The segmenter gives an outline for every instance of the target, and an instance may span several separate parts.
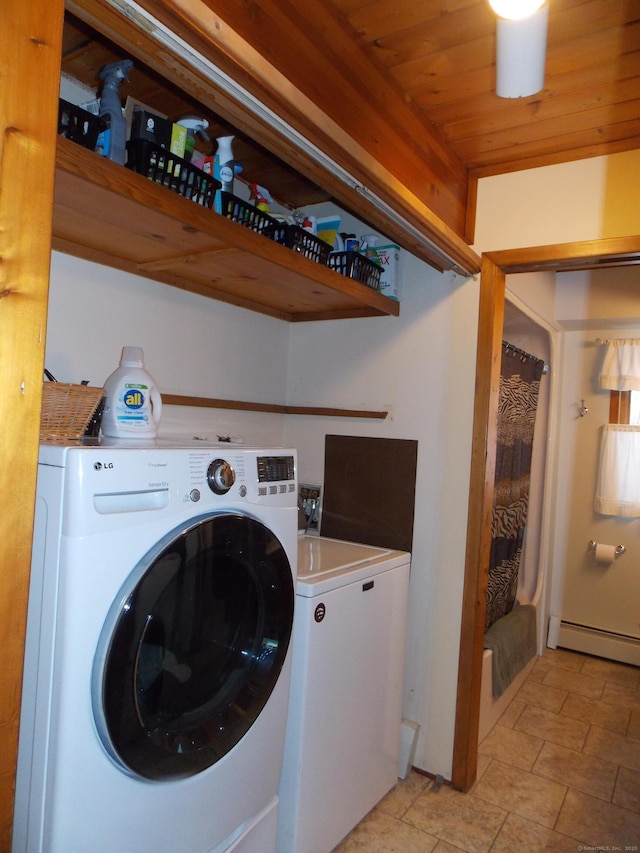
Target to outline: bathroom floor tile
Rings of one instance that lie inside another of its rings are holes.
[[[438,843],[438,839],[415,827],[374,809],[334,850],[334,853],[431,853]]]
[[[640,772],[621,767],[619,770],[618,776],[613,797],[613,802],[620,806],[633,811],[640,812]]]
[[[392,817],[400,818],[418,797],[431,783],[431,779],[414,771],[410,772],[405,780],[399,780],[391,791],[380,801],[376,807],[378,810]]]
[[[630,718],[629,725],[627,731],[627,736],[632,738],[636,740],[640,740],[640,711],[633,711]]]
[[[590,727],[589,723],[550,712],[543,709],[528,706],[519,718],[514,728],[544,740],[548,740],[566,747],[578,750],[582,749]]]
[[[640,771],[640,741],[635,740],[616,733],[608,731],[592,725],[584,747],[584,753],[590,755],[613,762],[632,770]]]
[[[494,760],[474,790],[474,796],[547,827],[553,828],[563,803],[567,790],[566,786]]]
[[[636,689],[640,683],[640,668],[635,666],[594,657],[586,657],[581,673],[604,679],[632,689]]]
[[[640,711],[640,693],[636,690],[613,683],[607,683],[602,696],[602,701],[611,704],[626,708],[630,711]]]
[[[570,693],[560,710],[560,714],[597,725],[601,727],[625,735],[629,723],[630,713],[628,709],[599,700],[590,700],[578,695]]]
[[[525,703],[516,698],[514,698],[507,707],[497,722],[497,724],[511,729],[525,707]]]
[[[546,648],[541,660],[553,667],[578,672],[582,670],[585,658],[582,654],[559,648],[555,649]]]
[[[568,837],[531,821],[511,813],[507,818],[492,848],[491,853],[512,853],[516,851],[530,853],[576,853],[577,847],[576,840]]]
[[[556,687],[585,697],[596,700],[601,698],[605,687],[605,680],[580,673],[565,671],[558,668],[552,668],[546,673],[543,683],[546,686]]]
[[[535,662],[526,681],[478,749],[476,782],[469,793],[459,793],[447,784],[435,786],[431,778],[414,771],[400,781],[337,849],[335,853],[518,853],[576,853],[581,849],[637,849],[640,842],[640,679],[640,669],[561,649],[549,651]]]
[[[521,702],[555,712],[559,711],[568,695],[567,691],[556,687],[550,686],[527,679],[522,686],[516,695],[516,699]]]
[[[575,838],[585,845],[596,847],[613,849],[614,846],[637,846],[640,838],[640,814],[573,790],[569,790],[559,816],[555,830]]]
[[[489,757],[520,768],[526,770],[531,770],[543,744],[543,739],[527,733],[504,727],[497,724],[478,747],[478,755]]]
[[[605,800],[611,801],[618,771],[618,766],[614,764],[559,745],[547,742],[543,747],[533,768],[533,773]]]
[[[478,754],[477,763],[476,783],[480,780],[488,768],[492,760],[490,756],[486,755]]]
[[[469,853],[487,853],[505,819],[507,812],[470,794],[462,794],[444,785],[436,794],[428,790],[422,794],[405,815],[404,820],[421,830]]]

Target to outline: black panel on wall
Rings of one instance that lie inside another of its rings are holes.
[[[418,442],[413,440],[327,435],[325,439],[325,463],[321,529],[322,536],[407,551],[411,550],[413,533],[416,471]]]

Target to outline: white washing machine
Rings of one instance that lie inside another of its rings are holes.
[[[296,451],[224,445],[105,440],[88,445],[41,447],[27,635],[13,846],[14,853],[209,853],[229,850],[259,853],[275,850],[277,795],[288,704],[297,540]]]
[[[329,853],[397,782],[398,774],[410,560],[410,553],[309,535],[299,537],[291,694],[280,793],[277,853]]]

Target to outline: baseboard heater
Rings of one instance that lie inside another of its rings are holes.
[[[561,647],[609,659],[640,666],[640,638],[616,633],[589,626],[582,625],[565,621],[556,616],[550,616],[547,646],[551,648]]]

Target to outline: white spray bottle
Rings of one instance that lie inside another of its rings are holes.
[[[162,410],[162,403],[160,394],[151,375],[145,370],[143,351],[140,347],[123,347],[120,365],[107,379],[104,386],[106,399],[102,423],[102,434],[111,437],[147,438],[155,437]]]

